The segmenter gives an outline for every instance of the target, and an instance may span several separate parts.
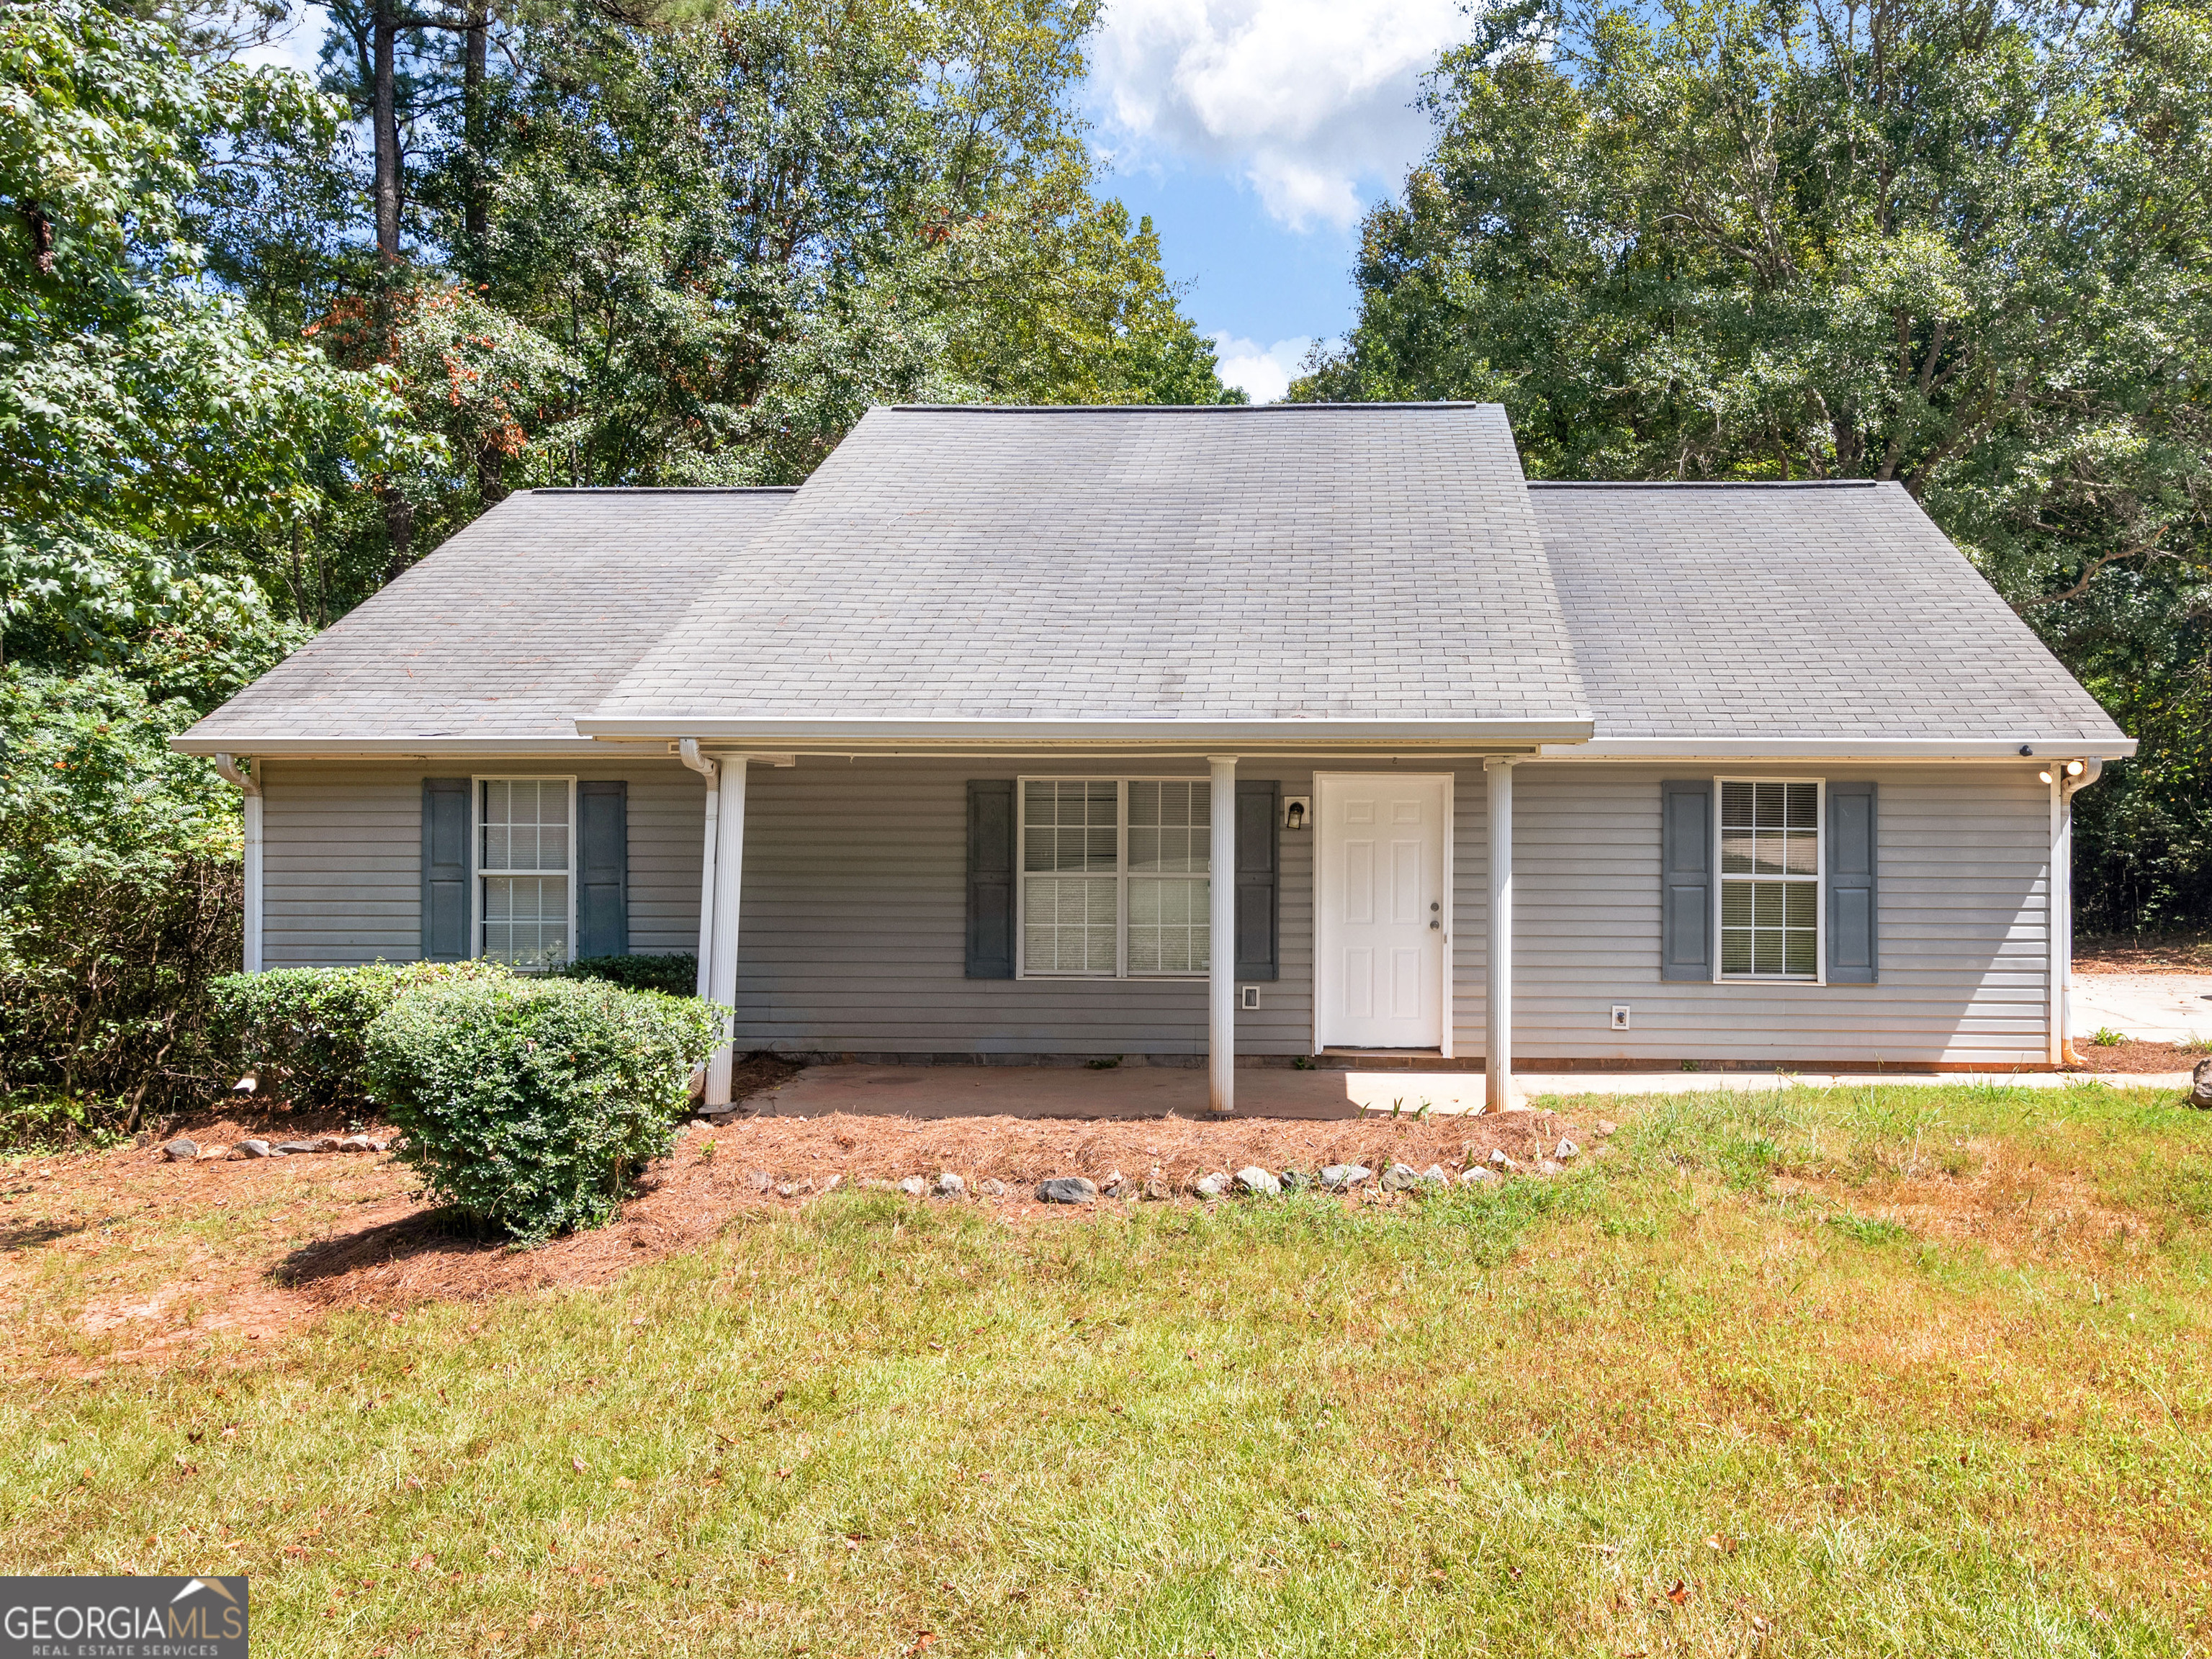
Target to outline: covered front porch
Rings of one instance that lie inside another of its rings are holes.
[[[1513,771],[1534,744],[1506,754],[1075,753],[936,759],[927,772],[875,772],[909,779],[913,792],[892,807],[915,812],[914,890],[944,879],[921,817],[939,811],[951,777],[966,777],[966,975],[957,993],[933,966],[912,973],[917,1006],[958,1008],[932,1032],[934,1057],[965,1051],[994,1066],[885,1068],[874,1082],[841,1075],[818,1085],[840,1100],[818,1110],[861,1110],[938,1070],[932,1091],[972,1098],[975,1113],[1024,1109],[1009,1092],[1020,1059],[1092,1057],[1098,1064],[1054,1073],[1106,1115],[1259,1111],[1299,1117],[1403,1106],[1460,1112],[1513,1099]],[[799,889],[747,867],[749,825],[783,780],[821,780],[829,761],[854,759],[717,747],[689,738],[676,746],[705,785],[699,933],[699,994],[738,1012],[731,1038],[706,1070],[702,1103],[714,1111],[730,1103],[732,1054],[775,1043],[750,1013],[778,1000],[744,899],[758,909]],[[785,958],[830,962],[878,921],[842,933],[835,915],[793,916],[770,924]],[[815,844],[879,836],[880,825],[845,819]],[[1041,1054],[1035,1009],[1048,999],[1059,1036]],[[1086,937],[1065,919],[1078,900],[1104,918]],[[889,892],[896,879],[871,860],[853,880]],[[855,965],[850,982],[881,979],[881,952]],[[787,866],[795,842],[787,817],[774,841]],[[807,891],[836,892],[836,878],[810,870]],[[1291,1056],[1322,1055],[1324,1070],[1293,1070]],[[1480,937],[1457,939],[1461,913]],[[1256,1042],[1276,1063],[1255,1066]],[[878,1068],[823,1068],[822,1076]]]

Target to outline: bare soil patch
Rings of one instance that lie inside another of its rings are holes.
[[[393,1310],[430,1301],[474,1301],[532,1290],[602,1284],[635,1266],[705,1242],[744,1215],[793,1208],[840,1186],[957,1172],[975,1194],[987,1178],[1006,1183],[1004,1198],[969,1200],[1008,1225],[1049,1224],[1097,1212],[1036,1203],[1032,1189],[1048,1176],[1157,1176],[1183,1203],[1202,1176],[1255,1164],[1276,1171],[1357,1162],[1379,1172],[1393,1161],[1455,1170],[1498,1149],[1531,1167],[1565,1136],[1592,1149],[1599,1138],[1583,1121],[1533,1109],[1479,1116],[1321,1121],[918,1119],[853,1115],[687,1124],[672,1156],[647,1171],[615,1224],[524,1251],[477,1234],[422,1200],[412,1174],[389,1155],[325,1153],[268,1159],[168,1163],[155,1148],[130,1147],[34,1160],[0,1191],[0,1304],[40,1311],[15,1323],[9,1369],[79,1370],[121,1361],[161,1364],[189,1357],[211,1337],[266,1342],[337,1309]],[[218,1116],[191,1126],[203,1147],[275,1132],[259,1114],[249,1120]],[[298,1133],[305,1121],[285,1118],[281,1133]],[[1133,1206],[1102,1200],[1099,1211],[1120,1213]]]

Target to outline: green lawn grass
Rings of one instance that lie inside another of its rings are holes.
[[[2211,1121],[2149,1092],[1900,1088],[1626,1104],[1613,1149],[1553,1180],[1366,1210],[1301,1198],[1008,1228],[987,1209],[854,1194],[735,1222],[719,1242],[593,1290],[331,1320],[264,1353],[213,1352],[185,1370],[6,1384],[0,1403],[0,1571],[250,1573],[259,1652],[288,1655],[604,1653],[835,1655],[2173,1654],[2203,1652],[2212,1632]]]

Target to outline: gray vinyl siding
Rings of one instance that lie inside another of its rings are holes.
[[[422,781],[424,777],[542,775],[629,780],[629,936],[633,951],[684,951],[696,948],[703,787],[696,775],[673,761],[501,761],[472,756],[447,761],[316,761],[271,758],[264,762],[264,961],[271,967],[413,960],[420,956]]]
[[[2049,795],[2029,765],[1807,768],[1770,764],[1620,766],[1563,761],[1516,768],[1516,1064],[1523,1067],[1546,1060],[2034,1065],[2046,1060]],[[1871,779],[1878,784],[1880,982],[1871,985],[1662,981],[1659,975],[1659,781],[1708,775]],[[1482,1051],[1487,881],[1480,840],[1485,795],[1480,776],[1462,784],[1459,824],[1458,971],[1455,1012],[1461,1054]],[[1609,1030],[1612,1004],[1632,1006],[1632,1030]]]
[[[1533,761],[1516,768],[1516,1060],[2039,1064],[2045,1057],[2048,796],[2027,766],[1839,768],[1827,775],[1880,783],[1880,983],[1869,986],[1667,983],[1659,980],[1659,781],[1716,769]],[[1206,775],[1191,762],[806,758],[795,768],[750,770],[737,1024],[746,1047],[855,1054],[1199,1055],[1205,1048],[1205,986],[1198,981],[969,980],[965,976],[965,783],[971,778],[1054,775]],[[419,950],[420,781],[427,775],[555,771],[629,780],[631,945],[635,950],[696,949],[702,787],[674,761],[614,757],[602,763],[270,761],[267,781],[267,960],[270,965],[412,959]],[[1479,763],[1407,763],[1399,770],[1455,772],[1453,1027],[1457,1057],[1473,1062],[1483,1051],[1487,875],[1486,781]],[[1312,1047],[1312,829],[1281,836],[1281,978],[1260,987],[1261,1009],[1238,1014],[1240,1053],[1289,1056]],[[1277,779],[1284,795],[1311,795],[1313,770],[1383,769],[1372,763],[1246,762],[1240,776]],[[1820,776],[1802,768],[1729,766],[1729,775]],[[1633,1008],[1630,1033],[1608,1029],[1614,1002]]]

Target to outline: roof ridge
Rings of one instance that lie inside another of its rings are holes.
[[[1876,489],[1887,481],[1870,479],[1790,480],[1587,480],[1531,478],[1525,480],[1528,489]]]
[[[642,494],[706,495],[735,495],[796,494],[800,485],[773,485],[741,486],[734,485],[672,486],[635,485],[606,485],[603,486],[541,486],[514,493],[533,495],[623,495]]]
[[[1419,402],[1291,403],[1232,404],[924,404],[878,405],[876,412],[891,413],[1038,414],[1124,415],[1181,413],[1252,415],[1270,413],[1429,410],[1462,410],[1502,408],[1498,404],[1477,400],[1435,400]]]

